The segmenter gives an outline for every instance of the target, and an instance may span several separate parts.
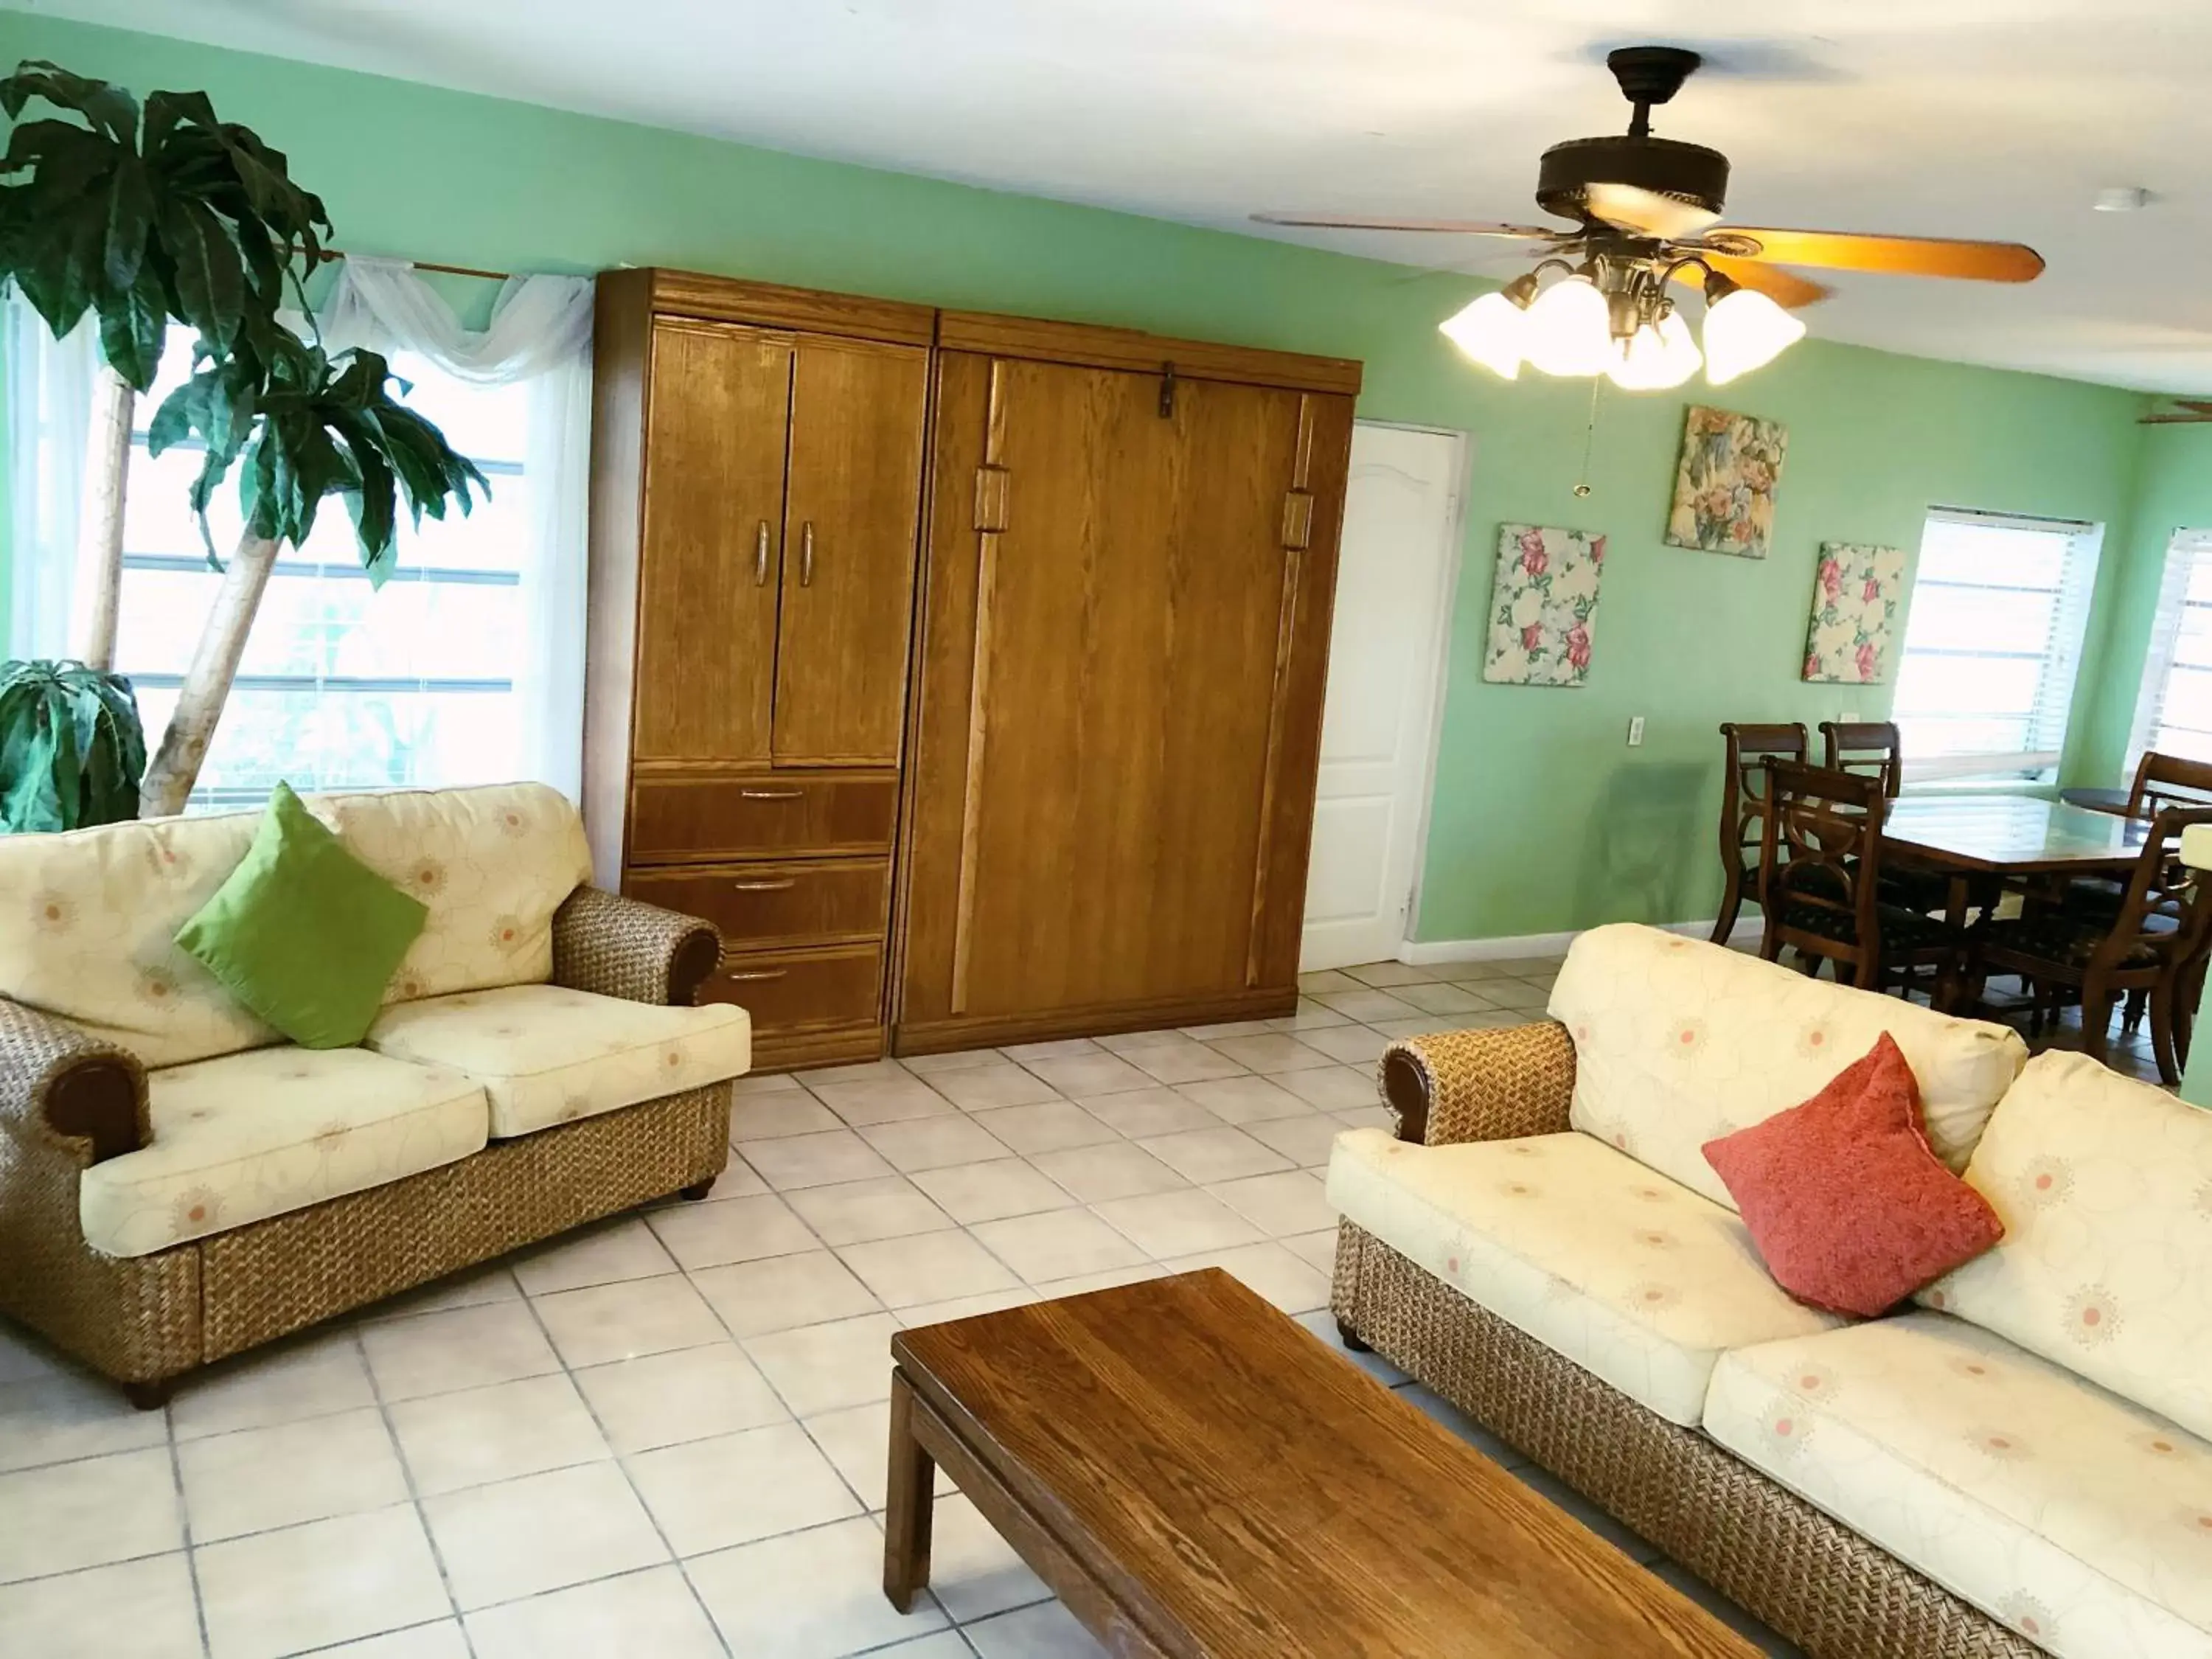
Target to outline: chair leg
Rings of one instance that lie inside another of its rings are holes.
[[[1742,877],[1740,865],[1731,860],[1728,864],[1724,890],[1711,942],[1718,945],[1726,945],[1737,921],[1742,899]]]
[[[2185,1069],[2191,1048],[2195,1012],[2202,988],[2201,977],[2177,986],[2170,996],[2170,1021],[2177,1062]]]
[[[2163,978],[2154,990],[2148,993],[2148,1017],[2152,1036],[2154,1053],[2162,1082],[2170,1086],[2178,1085],[2181,1079],[2182,1061],[2176,1042],[2174,992],[2171,980]]]
[[[2100,1064],[2107,1061],[2110,1024],[2121,994],[2110,989],[2099,981],[2083,984],[2081,994],[2083,1051]]]

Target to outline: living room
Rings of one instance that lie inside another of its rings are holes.
[[[2190,80],[2203,29],[2142,4],[2094,17],[1551,16],[944,6],[345,15],[78,0],[0,14],[0,67],[43,61],[128,92],[201,91],[318,199],[313,257],[285,239],[284,326],[383,356],[448,460],[396,489],[444,509],[373,556],[354,481],[269,547],[228,660],[210,647],[252,548],[251,460],[193,511],[219,434],[156,419],[198,368],[186,295],[126,399],[103,379],[129,349],[6,298],[5,656],[113,741],[117,678],[143,732],[129,776],[70,751],[67,817],[1,840],[0,1052],[0,1651],[232,1656],[1213,1652],[2212,1653],[2212,1425],[2198,1378],[2211,1152],[2185,1073],[2207,940],[2190,833],[2207,800],[2212,358],[2189,270],[2207,233]],[[1036,1403],[1070,1350],[1173,1412],[1195,1315],[1256,1398],[1198,1470],[1274,1529],[1265,1548],[1107,1474],[1126,1422],[1068,1430],[1127,1534],[1047,1478]],[[1853,1337],[1867,1398],[1917,1365],[2000,1368],[2024,1444],[2067,1438],[2055,1486],[1984,1442],[1996,1492],[1849,1413],[1816,1425],[1843,1473],[1772,1449],[1797,1350]],[[1855,1145],[1858,1204],[1919,1194],[1972,1249],[1853,1296],[1832,1275],[1893,1249],[1893,1220],[1706,1153],[1799,1105],[1892,1099],[1903,1066],[1920,1148]],[[1561,1216],[1512,1244],[1487,1160],[1545,1139],[1618,1161],[1577,1177],[1583,1211],[1661,1182],[1711,1305],[1621,1310],[1650,1285]],[[1636,124],[1723,173],[1566,182],[1549,147]],[[343,856],[329,933],[240,924],[247,876]],[[1382,1469],[1464,1456],[1464,1481],[1324,1501],[1323,1425]],[[1567,312],[1596,282],[1654,361],[1570,363]],[[59,760],[0,695],[6,808],[36,811]],[[1380,1549],[1402,1513],[1481,1557],[1467,1573]],[[1135,1547],[1152,1523],[1209,1557],[1216,1602]],[[52,82],[15,118],[98,130],[100,108]],[[2085,1473],[2109,1436],[2164,1446],[2136,1485]],[[1698,1049],[1686,1083],[1643,1081],[1646,1038]],[[316,1000],[337,957],[356,969],[351,1024]],[[1534,225],[1518,237],[1297,220]],[[368,1068],[411,1067],[404,1130]],[[2060,1161],[2074,1209],[2016,1200]],[[1355,1563],[1389,1594],[1322,1607]]]

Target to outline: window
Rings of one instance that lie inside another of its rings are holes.
[[[259,804],[280,777],[304,792],[482,782],[525,775],[524,720],[516,690],[526,636],[521,592],[531,532],[526,454],[528,387],[471,385],[405,353],[393,356],[392,370],[412,386],[407,398],[488,477],[493,493],[470,514],[411,527],[402,506],[398,567],[380,591],[363,573],[344,498],[325,499],[306,550],[282,549],[190,806],[203,811]],[[190,337],[174,330],[159,385],[142,401],[128,486],[118,665],[137,687],[151,747],[160,741],[221,579],[210,567],[186,496],[201,455],[182,445],[154,459],[146,453],[144,422],[190,368]],[[241,528],[235,489],[226,483],[212,505],[209,522],[217,551],[227,557]]]
[[[2047,781],[2056,776],[2087,620],[2101,535],[2100,526],[2072,521],[2020,518],[1941,508],[1930,512],[1924,528],[1893,713],[1911,780],[1982,776]]]
[[[2177,530],[2170,543],[2130,742],[2129,771],[2147,750],[2200,760],[2212,760],[2212,530]]]

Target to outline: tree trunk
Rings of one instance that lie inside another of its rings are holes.
[[[114,369],[102,362],[97,374],[89,434],[78,554],[78,577],[86,584],[85,631],[79,656],[88,666],[103,672],[112,672],[117,641],[126,486],[136,398],[132,389]]]
[[[148,768],[141,790],[141,817],[173,816],[183,811],[216,728],[279,548],[277,544],[247,531],[231,559],[181,688],[175,708],[157,753]]]

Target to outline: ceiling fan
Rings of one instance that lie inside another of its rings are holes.
[[[1789,265],[2014,283],[2033,280],[2045,264],[2031,247],[2008,243],[1720,225],[1730,163],[1722,153],[1703,146],[1651,136],[1650,110],[1671,100],[1703,61],[1698,52],[1669,46],[1635,46],[1611,52],[1607,63],[1635,112],[1626,135],[1569,140],[1544,151],[1535,200],[1571,227],[1316,214],[1256,214],[1255,221],[1281,226],[1485,235],[1538,242],[1542,263],[1497,293],[1485,295],[1441,326],[1469,356],[1510,379],[1524,361],[1553,375],[1606,375],[1631,390],[1679,386],[1703,363],[1716,385],[1765,364],[1806,331],[1789,312],[1827,297],[1830,289],[1779,267]],[[1675,309],[1670,283],[1702,291],[1706,302],[1703,355]],[[1539,292],[1540,278],[1553,270],[1566,276]]]
[[[2212,401],[2175,398],[2171,400],[2179,412],[2146,415],[2139,418],[2140,424],[2189,423],[2212,422]]]

